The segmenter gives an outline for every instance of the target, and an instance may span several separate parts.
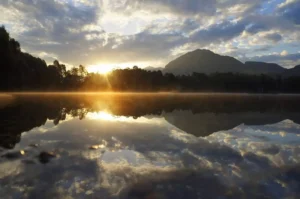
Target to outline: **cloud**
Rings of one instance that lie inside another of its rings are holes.
[[[184,15],[189,14],[193,15],[194,14],[200,14],[211,15],[215,13],[216,11],[216,5],[217,1],[215,0],[174,0],[170,1],[166,0],[125,0],[118,0],[111,4],[110,4],[112,9],[119,11],[123,11],[124,9],[127,11],[127,15],[131,13],[128,11],[137,10],[151,10],[152,12],[159,13],[169,13],[180,14]]]
[[[262,48],[264,53],[271,53],[290,49],[291,54],[297,53],[297,44],[299,44],[299,4],[299,0],[288,0],[280,4],[279,1],[255,0],[251,1],[243,0],[238,1],[234,0],[144,0],[140,1],[134,0],[118,0],[114,1],[104,0],[64,0],[60,1],[50,0],[2,0],[0,4],[0,15],[2,22],[10,32],[12,36],[19,40],[23,49],[37,56],[42,54],[47,62],[52,62],[54,57],[71,65],[83,64],[88,65],[95,65],[103,63],[145,63],[145,65],[163,66],[177,56],[195,48],[207,48],[221,53],[240,57],[244,56],[251,57],[262,57]],[[273,45],[280,43],[280,46],[270,46],[271,41]]]
[[[299,25],[300,23],[300,1],[298,0],[286,0],[286,1],[278,6],[279,10],[278,10],[281,15],[285,18]]]
[[[264,34],[264,38],[265,38],[276,43],[277,42],[281,41],[282,40],[282,36],[280,34],[276,33],[269,33],[265,35]]]
[[[234,23],[228,22],[224,22],[219,24],[213,25],[211,26],[206,29],[201,29],[191,36],[191,41],[193,42],[197,42],[201,44],[207,44],[216,43],[229,40],[240,35],[244,30],[246,26],[246,24],[242,22]]]
[[[84,50],[81,47],[82,41],[86,35],[91,34],[91,32],[81,30],[85,25],[91,24],[97,20],[97,8],[95,4],[86,6],[85,4],[77,5],[61,1],[47,1],[43,0],[39,1],[28,0],[20,1],[11,1],[7,0],[0,3],[12,12],[16,10],[21,13],[24,20],[20,19],[19,25],[27,28],[17,36],[28,51],[46,51],[52,54],[57,54],[60,59],[67,59],[68,53],[77,51],[77,47],[80,51]],[[92,34],[100,34],[103,32],[97,31],[93,31]]]
[[[281,52],[280,55],[283,56],[287,56],[288,54],[289,53],[285,50]]]

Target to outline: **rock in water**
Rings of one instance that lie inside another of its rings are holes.
[[[23,160],[22,163],[27,164],[37,164],[32,160]]]
[[[31,144],[28,146],[35,148],[36,148],[40,145],[36,144]]]
[[[51,159],[57,157],[56,154],[55,154],[52,152],[41,152],[38,157],[40,162],[44,164],[48,163]]]
[[[93,145],[89,147],[89,149],[93,150],[100,149],[106,148],[105,147],[105,145],[101,144],[102,145]]]

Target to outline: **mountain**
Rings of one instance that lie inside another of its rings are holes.
[[[190,74],[194,72],[205,73],[210,74],[208,73],[221,72],[243,72],[243,63],[236,59],[232,57],[226,56],[222,56],[214,53],[211,51],[198,49],[188,53],[181,56],[167,64],[165,68],[164,72],[176,74],[176,75],[183,74]]]
[[[300,65],[297,66],[291,69],[287,69],[277,64],[271,63],[260,62],[250,61],[243,63],[233,57],[220,55],[208,50],[197,49],[197,50],[187,53],[177,58],[166,65],[164,71],[166,73],[172,73],[176,75],[186,75],[191,74],[194,72],[209,74],[217,72],[222,73],[230,72],[237,73],[255,74],[259,75],[260,74],[279,75],[288,76],[294,75],[300,76]]]
[[[300,74],[300,65],[295,66],[294,68],[288,69],[283,73],[283,76],[288,77],[298,75]]]
[[[280,74],[284,73],[287,69],[284,68],[277,64],[271,63],[260,62],[248,61],[250,62],[245,62],[244,67],[244,73],[251,74]]]

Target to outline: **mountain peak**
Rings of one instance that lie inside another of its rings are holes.
[[[260,74],[273,74],[275,75],[285,73],[286,69],[277,64],[273,63],[269,63],[253,61],[249,61],[245,62],[245,64],[234,58],[233,57],[220,55],[206,49],[197,49],[187,53],[181,56],[167,64],[164,71],[165,72],[173,73],[177,75],[184,74],[191,74],[194,72],[209,74],[217,72],[222,73],[232,72],[233,73]],[[300,70],[300,66],[296,66],[294,69],[299,68]]]
[[[193,51],[190,52],[198,52],[199,54],[199,52],[203,53],[207,53],[216,54],[212,51],[207,49],[197,49]]]
[[[181,56],[167,64],[164,71],[169,72],[176,74],[190,74],[194,72],[204,73],[225,72],[241,72],[243,63],[239,61],[232,57],[219,55],[209,50],[205,49],[197,49],[187,53]]]

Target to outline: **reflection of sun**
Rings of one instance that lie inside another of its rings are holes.
[[[132,117],[121,116],[117,116],[113,115],[108,112],[104,111],[99,111],[101,112],[91,112],[87,114],[86,118],[93,120],[98,120],[116,122],[121,122],[138,123],[161,123],[162,119],[158,119],[160,118],[154,119],[155,118],[149,119],[144,117],[140,117],[136,119],[135,119]]]
[[[96,120],[100,120],[113,121],[117,119],[118,118],[114,116],[109,113],[104,111],[99,111],[101,112],[96,112],[90,113],[88,114],[88,118]]]
[[[126,122],[131,122],[135,121],[136,123],[136,120],[131,117],[120,116],[116,116],[109,113],[105,111],[102,111],[98,112],[88,113],[87,118],[89,118],[95,120],[113,121]]]

